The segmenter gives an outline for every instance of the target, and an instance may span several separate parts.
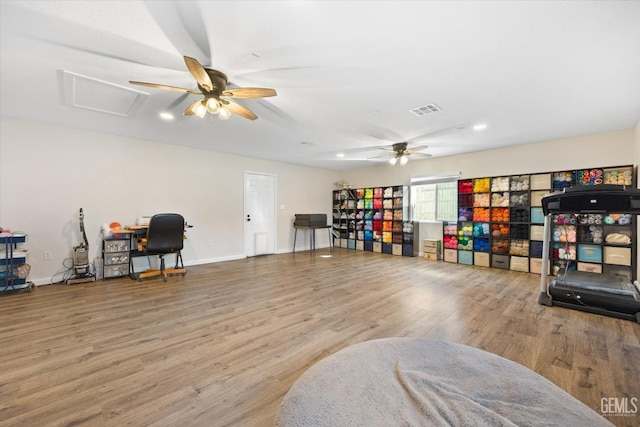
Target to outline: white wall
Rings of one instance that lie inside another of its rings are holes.
[[[353,188],[394,185],[409,185],[412,176],[434,175],[460,171],[463,178],[542,172],[578,168],[638,164],[640,157],[640,122],[635,129],[545,142],[474,153],[409,162],[405,167],[382,166],[345,172],[338,172],[297,166],[96,133],[2,117],[0,121],[0,226],[26,232],[28,236],[29,262],[32,266],[30,278],[37,284],[48,283],[52,275],[63,270],[63,261],[71,255],[71,248],[80,243],[78,224],[78,208],[83,207],[92,258],[98,256],[101,248],[101,224],[117,221],[124,224],[134,223],[138,216],[171,211],[182,213],[194,227],[189,232],[183,255],[187,264],[214,262],[243,257],[243,174],[244,170],[275,174],[277,178],[277,252],[289,252],[293,244],[292,220],[295,213],[326,213],[331,218],[331,192],[335,181],[346,180]],[[421,224],[421,238],[441,238],[442,230],[440,224]],[[307,234],[298,237],[296,248],[308,249]],[[328,246],[326,233],[318,233],[318,247]],[[44,261],[43,251],[52,251],[53,259]]]
[[[331,217],[331,192],[338,172],[241,157],[117,136],[83,131],[2,117],[0,121],[0,227],[28,233],[29,263],[31,267],[30,279],[37,284],[49,283],[53,274],[64,270],[63,261],[70,257],[72,248],[81,242],[78,221],[78,209],[83,207],[85,215],[85,224],[92,259],[100,254],[102,235],[99,228],[105,223],[134,224],[137,217],[163,212],[179,212],[195,227],[188,231],[183,256],[187,265],[233,259],[244,257],[243,236],[244,219],[243,204],[243,174],[245,170],[277,175],[277,227],[276,252],[289,252],[293,244],[292,220],[295,213],[325,213]],[[299,234],[296,249],[308,249],[308,236]],[[317,247],[328,246],[329,240],[325,233],[318,233]],[[44,251],[52,251],[52,260],[44,260]]]

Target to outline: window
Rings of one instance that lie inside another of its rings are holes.
[[[430,177],[412,178],[411,193],[412,215],[412,219],[418,221],[456,221],[458,216],[457,209],[457,180],[459,175],[453,176],[438,176]]]

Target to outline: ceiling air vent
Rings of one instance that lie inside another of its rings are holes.
[[[410,113],[411,112],[417,116],[424,116],[433,113],[438,112],[442,109],[436,105],[431,103],[421,106],[410,109]]]

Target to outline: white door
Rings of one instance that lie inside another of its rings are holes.
[[[245,208],[244,217],[245,224],[244,229],[244,244],[246,256],[254,256],[275,253],[276,218],[275,213],[275,175],[265,174],[250,172],[244,172],[245,187],[244,196],[244,204]]]

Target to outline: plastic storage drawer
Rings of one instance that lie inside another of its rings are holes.
[[[104,265],[106,266],[118,264],[129,264],[129,252],[119,252],[117,253],[104,253]]]
[[[119,265],[104,266],[104,278],[119,277],[128,275],[129,271],[129,264],[123,265],[121,264]]]

